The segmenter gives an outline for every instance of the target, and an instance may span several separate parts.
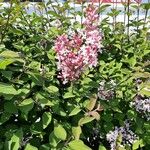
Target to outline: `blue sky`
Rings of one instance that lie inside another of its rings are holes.
[[[142,2],[148,2],[148,0],[142,0]]]

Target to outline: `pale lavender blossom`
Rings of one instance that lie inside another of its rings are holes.
[[[134,101],[131,102],[131,106],[134,107],[137,112],[141,114],[142,117],[147,119],[149,122],[150,118],[150,98],[144,98],[140,96],[137,96]]]
[[[107,82],[103,80],[104,81],[102,81],[98,84],[100,85],[98,89],[98,97],[102,100],[108,100],[113,99],[113,98],[115,95],[115,90],[114,92],[113,87],[117,84],[112,80],[108,82]]]
[[[123,147],[126,145],[127,145],[131,146],[134,142],[134,141],[138,139],[138,138],[132,130],[130,130],[130,126],[128,122],[125,122],[125,125],[122,127],[115,127],[115,130],[113,131],[109,131],[111,132],[107,133],[106,137],[108,142],[110,143],[111,150],[116,150],[117,148],[117,140],[119,137],[120,135],[122,139],[121,141],[122,142],[118,144],[121,144],[118,146]]]

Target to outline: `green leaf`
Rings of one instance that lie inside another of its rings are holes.
[[[133,143],[132,148],[132,150],[134,150],[138,149],[140,145],[140,142],[141,141],[137,140]]]
[[[12,113],[17,113],[18,111],[16,106],[15,105],[13,101],[7,101],[9,102],[5,102],[4,107],[5,112]]]
[[[79,126],[75,127],[72,127],[72,131],[73,135],[75,138],[75,140],[79,140],[80,136],[80,135],[82,132],[81,127]]]
[[[23,101],[18,105],[20,110],[24,113],[27,114],[28,114],[29,111],[33,108],[34,104],[33,100],[30,98],[28,99],[26,99]]]
[[[44,112],[42,118],[43,125],[43,129],[44,129],[48,126],[52,119],[52,117],[51,113],[47,112]]]
[[[4,145],[4,149],[9,150],[11,150],[11,146],[12,142],[10,141],[5,141]]]
[[[121,49],[121,45],[119,44],[114,44],[115,47],[119,49]]]
[[[58,104],[55,104],[52,108],[54,112],[55,113],[61,116],[66,116],[67,115],[63,108],[57,103]]]
[[[96,118],[92,117],[86,116],[82,118],[81,118],[78,123],[79,126],[90,122],[94,120]]]
[[[73,150],[93,150],[87,146],[82,142],[84,141],[78,140],[74,140],[70,142],[69,141],[69,145],[68,143],[70,149]]]
[[[29,144],[27,144],[25,148],[25,150],[37,150],[39,149]]]
[[[58,139],[62,140],[66,140],[67,134],[65,130],[62,125],[57,125],[59,126],[54,127],[54,134]]]
[[[145,122],[144,124],[144,128],[148,131],[150,132],[150,124]]]
[[[50,148],[50,144],[44,144],[40,146],[39,150],[52,150]]]
[[[0,150],[3,150],[5,148],[3,146],[5,145],[3,143],[5,142],[1,142],[0,145]]]
[[[101,5],[99,9],[99,13],[100,13],[104,12],[107,8],[111,6],[110,4],[104,4],[106,5]]]
[[[66,93],[65,93],[63,97],[64,99],[71,98],[75,97],[75,95],[71,94],[73,93],[68,92]]]
[[[93,81],[89,78],[84,78],[82,82],[82,84],[88,84]]]
[[[5,45],[4,44],[0,44],[0,51],[4,49],[5,49]],[[3,0],[0,0],[0,2],[3,2]],[[0,6],[1,6],[1,5],[0,4]]]
[[[89,111],[93,110],[96,104],[97,99],[97,95],[96,94],[94,95],[91,97],[90,96],[90,100],[87,106],[86,107]]]
[[[29,75],[31,80],[37,85],[43,86],[44,80],[44,78],[38,73],[28,72]]]
[[[21,35],[25,33],[21,30],[17,28],[12,28],[11,31],[15,33],[15,34],[20,36]]]
[[[24,62],[24,61],[20,56],[18,52],[10,51],[11,50],[7,50],[3,51],[0,55],[0,58],[4,58],[5,61],[5,58],[8,62],[8,60],[11,61],[13,61],[10,63],[14,62],[15,61]]]
[[[60,90],[55,86],[50,86],[47,88],[49,93],[56,93]]]
[[[139,93],[143,95],[146,95],[148,98],[150,95],[150,81],[148,80],[144,82],[139,85],[139,89],[140,89]]]
[[[6,69],[6,67],[14,62],[14,60],[12,59],[4,59],[0,60],[0,69]]]
[[[11,79],[12,75],[12,71],[1,71],[2,75],[9,80]]]
[[[100,145],[98,150],[106,150],[106,148],[102,145]]]
[[[81,110],[81,109],[77,107],[75,108],[70,112],[69,116],[72,116],[78,114]]]
[[[96,120],[100,120],[100,114],[97,112],[96,111],[92,111],[91,113],[90,111],[90,115],[94,117]]]
[[[139,94],[144,95],[148,97],[150,96],[150,88],[144,88],[140,90],[139,93]]]
[[[125,146],[121,147],[123,146],[117,146],[117,150],[127,150],[123,147]]]
[[[36,122],[31,125],[30,129],[33,135],[34,134],[41,134],[42,133],[43,129],[43,125],[41,121],[40,122]],[[43,135],[41,135],[41,136],[42,136]]]
[[[135,72],[133,76],[135,78],[149,78],[150,74],[149,72]]]
[[[7,84],[0,82],[0,94],[7,94],[14,95],[18,94],[16,90],[11,84]]]
[[[140,139],[140,148],[144,147],[145,145],[144,140],[142,139]]]
[[[126,61],[133,67],[135,66],[136,62],[136,58],[134,57],[132,57]]]
[[[20,57],[18,53],[13,51],[7,50],[3,51],[0,55],[0,57],[9,58],[19,58]]]
[[[132,110],[128,110],[127,115],[129,119],[137,118],[136,117],[136,115],[134,111]]]
[[[12,144],[11,145],[11,149],[14,150],[18,150],[20,146],[20,142],[22,141],[23,135],[22,129],[18,130],[17,131],[17,132],[13,134],[12,138],[11,139]]]
[[[0,125],[1,125],[7,121],[8,121],[11,115],[10,113],[5,112],[1,115],[0,120]]]
[[[50,100],[49,98],[43,97],[45,96],[41,94],[43,93],[38,92],[36,95],[36,99],[38,102],[42,107],[49,106],[53,106],[54,105]]]
[[[60,140],[61,139],[59,139],[55,136],[54,132],[52,132],[49,137],[49,142],[52,147],[56,147]]]

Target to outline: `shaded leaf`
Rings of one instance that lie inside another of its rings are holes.
[[[33,108],[34,104],[33,100],[30,98],[31,99],[26,99],[23,101],[18,105],[20,110],[26,114],[28,114],[29,111]]]
[[[52,117],[51,113],[47,112],[44,112],[42,118],[43,125],[43,129],[44,129],[48,126],[51,121]]]
[[[0,94],[9,94],[13,95],[18,94],[18,93],[14,87],[10,84],[7,84],[0,82]]]
[[[31,80],[37,85],[39,85],[43,86],[44,80],[44,78],[38,73],[28,72],[29,75]]]
[[[49,142],[52,147],[56,147],[60,140],[61,139],[59,139],[55,136],[54,132],[52,132],[49,137]]]
[[[106,150],[106,148],[102,145],[100,145],[98,150]]]
[[[3,76],[9,80],[11,79],[12,75],[12,71],[1,71]]]

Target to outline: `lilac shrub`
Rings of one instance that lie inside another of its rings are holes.
[[[123,150],[150,150],[150,101],[149,97],[150,79],[150,61],[147,60],[150,58],[150,42],[148,38],[149,32],[148,24],[150,21],[149,14],[150,5],[122,5],[122,9],[105,4],[99,1],[99,5],[80,0],[79,4],[74,1],[67,1],[63,3],[55,1],[46,1],[35,4],[38,12],[28,14],[25,10],[28,3],[22,3],[13,0],[9,2],[10,6],[3,8],[4,2],[0,10],[0,132],[0,150],[30,150]],[[138,17],[132,21],[132,9],[135,17],[135,13],[143,12],[144,20]],[[123,120],[131,120],[130,124],[127,122],[123,124]],[[143,96],[139,96],[133,99],[137,93]],[[120,21],[118,15],[124,16]]]

